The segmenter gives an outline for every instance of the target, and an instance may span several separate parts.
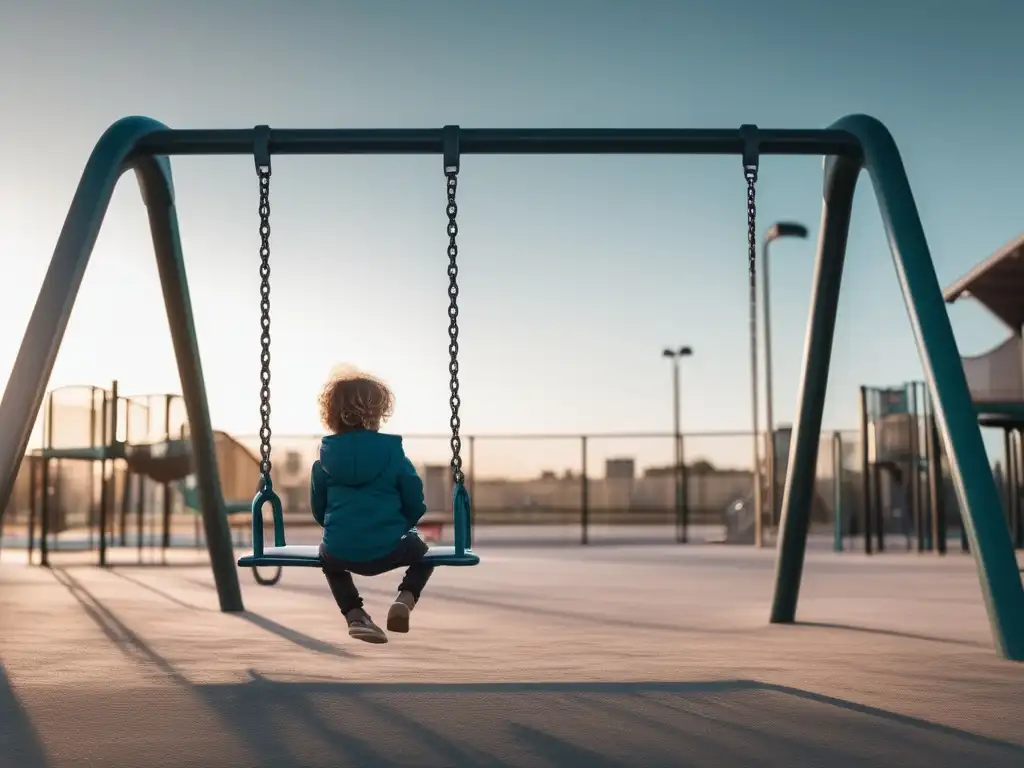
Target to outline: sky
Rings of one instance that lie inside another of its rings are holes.
[[[948,285],[1024,229],[1019,191],[1024,169],[1019,31],[1024,23],[1024,3],[1004,0],[916,0],[866,0],[853,6],[809,0],[699,0],[676,2],[584,0],[435,1],[94,0],[45,2],[0,5],[0,266],[5,279],[0,373],[8,373],[85,161],[104,128],[125,115],[147,115],[176,128],[321,127],[707,127],[824,128],[848,113],[869,113],[888,125],[903,155],[942,286]],[[689,344],[696,353],[682,367],[682,422],[686,431],[747,430],[751,423],[745,187],[738,157],[464,157],[459,181],[462,422],[464,433],[666,431],[672,428],[671,370],[661,348]],[[384,377],[398,395],[390,432],[442,433],[448,425],[445,183],[439,157],[287,157],[274,158],[271,187],[273,290],[273,426],[276,433],[317,433],[316,393],[332,365],[349,362]],[[252,433],[259,427],[258,187],[251,157],[173,158],[180,227],[214,425],[229,432]],[[63,342],[50,385],[119,381],[122,392],[177,391],[178,382],[143,205],[133,178],[125,177],[114,195]],[[921,377],[921,367],[870,185],[864,178],[857,189],[824,422],[827,429],[856,429],[858,385],[895,385]],[[758,233],[780,219],[801,221],[812,230],[809,240],[775,242],[770,259],[776,420],[787,423],[794,414],[821,203],[821,158],[765,157],[760,164]],[[961,354],[979,354],[1001,342],[1007,331],[983,309],[966,300],[949,308]]]

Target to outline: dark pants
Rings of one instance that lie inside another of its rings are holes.
[[[337,604],[343,614],[363,606],[363,601],[355,586],[352,575],[375,576],[402,567],[408,567],[398,591],[408,591],[418,600],[435,567],[420,560],[429,548],[416,534],[409,534],[401,539],[395,550],[383,557],[367,561],[351,561],[332,557],[321,543],[320,552],[322,568]]]

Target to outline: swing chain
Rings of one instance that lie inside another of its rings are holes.
[[[753,125],[743,125],[740,130],[744,138],[744,146],[742,158],[744,175],[747,185],[747,223],[749,294],[749,323],[751,367],[753,432],[754,436],[755,496],[754,505],[756,518],[761,517],[761,495],[759,464],[758,437],[760,436],[758,424],[758,396],[757,392],[758,372],[757,332],[756,227],[756,185],[758,177],[759,153],[757,127]],[[757,518],[755,530],[756,538],[760,541],[761,520]]]
[[[261,427],[259,432],[260,442],[260,458],[261,488],[271,489],[271,438],[270,415],[271,408],[270,387],[271,372],[270,357],[270,247],[270,207],[269,198],[271,170],[269,163],[262,165],[257,162],[256,168],[259,181],[260,195],[259,204],[260,226],[259,230],[261,239],[259,272],[261,280],[260,287],[261,332],[260,339],[261,344],[260,403]]]
[[[459,412],[461,402],[459,387],[458,337],[459,333],[458,320],[458,267],[457,263],[458,249],[456,238],[458,233],[456,196],[458,167],[446,167],[445,172],[447,182],[448,252],[449,262],[448,267],[450,304],[448,310],[450,321],[448,332],[450,340],[449,347],[450,358],[449,367],[450,376],[451,438],[452,457],[451,466],[453,482],[458,486],[464,483],[464,474],[462,468],[460,427],[461,423]]]
[[[756,290],[756,186],[758,175],[758,169],[756,161],[751,165],[744,164],[744,175],[747,182],[747,225],[749,289],[749,298],[751,310],[751,335],[756,337],[756,303],[757,299]]]
[[[758,129],[756,125],[744,125],[739,129],[744,141],[742,157],[743,170],[747,186],[748,258],[750,315],[750,326],[752,338],[756,338],[756,187],[758,177],[759,155],[759,144]],[[754,362],[756,366],[756,354]]]

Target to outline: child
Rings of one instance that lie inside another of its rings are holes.
[[[320,551],[323,570],[338,606],[348,622],[349,636],[370,643],[386,643],[388,638],[365,611],[351,574],[373,576],[401,567],[408,567],[396,598],[387,615],[387,630],[402,633],[409,632],[410,613],[434,569],[420,560],[429,549],[413,528],[426,512],[422,482],[404,451],[401,437],[379,433],[380,424],[392,415],[394,398],[387,386],[372,376],[351,370],[334,373],[323,389],[319,401],[321,420],[330,434],[322,438],[319,459],[313,463],[311,473],[311,506],[314,518],[324,528]]]

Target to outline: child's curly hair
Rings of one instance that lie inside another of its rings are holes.
[[[342,367],[334,370],[319,395],[319,410],[321,420],[325,428],[336,434],[340,434],[360,429],[375,430],[392,415],[394,407],[394,396],[388,386],[374,376],[349,367]]]

